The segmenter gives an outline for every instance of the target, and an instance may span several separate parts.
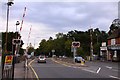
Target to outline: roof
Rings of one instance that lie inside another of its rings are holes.
[[[108,38],[109,39],[117,38],[120,37],[120,28],[119,28],[113,32]]]

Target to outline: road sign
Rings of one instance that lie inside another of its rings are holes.
[[[21,39],[13,39],[12,42],[13,46],[14,45],[16,44],[21,45]]]
[[[80,42],[78,42],[74,41],[73,43],[72,41],[72,47],[80,47]]]
[[[5,63],[8,64],[12,64],[13,56],[11,55],[7,56],[5,58]]]
[[[5,58],[5,62],[4,69],[11,69],[12,68],[13,56],[14,55],[7,55]]]

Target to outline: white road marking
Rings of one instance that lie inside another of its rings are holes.
[[[109,77],[119,79],[120,80],[120,78],[115,76],[110,75]]]
[[[72,67],[75,68],[80,68],[78,67]]]
[[[108,66],[104,66],[107,67],[105,68],[112,69],[112,67]]]
[[[99,73],[101,69],[101,67],[99,67],[96,73]]]
[[[108,66],[104,66],[107,68],[112,70],[113,71],[119,72],[118,71],[117,67],[116,69],[112,67]]]
[[[97,73],[94,71],[86,69],[82,69],[82,70],[94,73]]]
[[[118,71],[118,70],[113,69],[113,71],[119,72]]]

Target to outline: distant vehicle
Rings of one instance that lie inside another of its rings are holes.
[[[62,58],[62,56],[59,56],[59,58]]]
[[[68,58],[64,55],[61,57],[66,58]]]
[[[30,59],[31,57],[31,55],[27,55],[27,58]]]
[[[80,56],[78,56],[76,55],[74,59],[76,60],[74,61],[78,63],[79,61],[81,63],[82,60],[85,64],[85,60]]]
[[[56,57],[56,55],[52,55],[52,57]]]
[[[38,61],[36,62],[41,63],[46,63],[46,57],[44,56],[39,56],[38,59]]]

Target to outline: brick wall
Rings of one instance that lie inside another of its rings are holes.
[[[115,44],[119,44],[120,46],[120,37],[115,39]],[[108,45],[111,45],[111,39],[108,39]]]
[[[118,38],[116,38],[116,44],[120,44],[120,37]]]

